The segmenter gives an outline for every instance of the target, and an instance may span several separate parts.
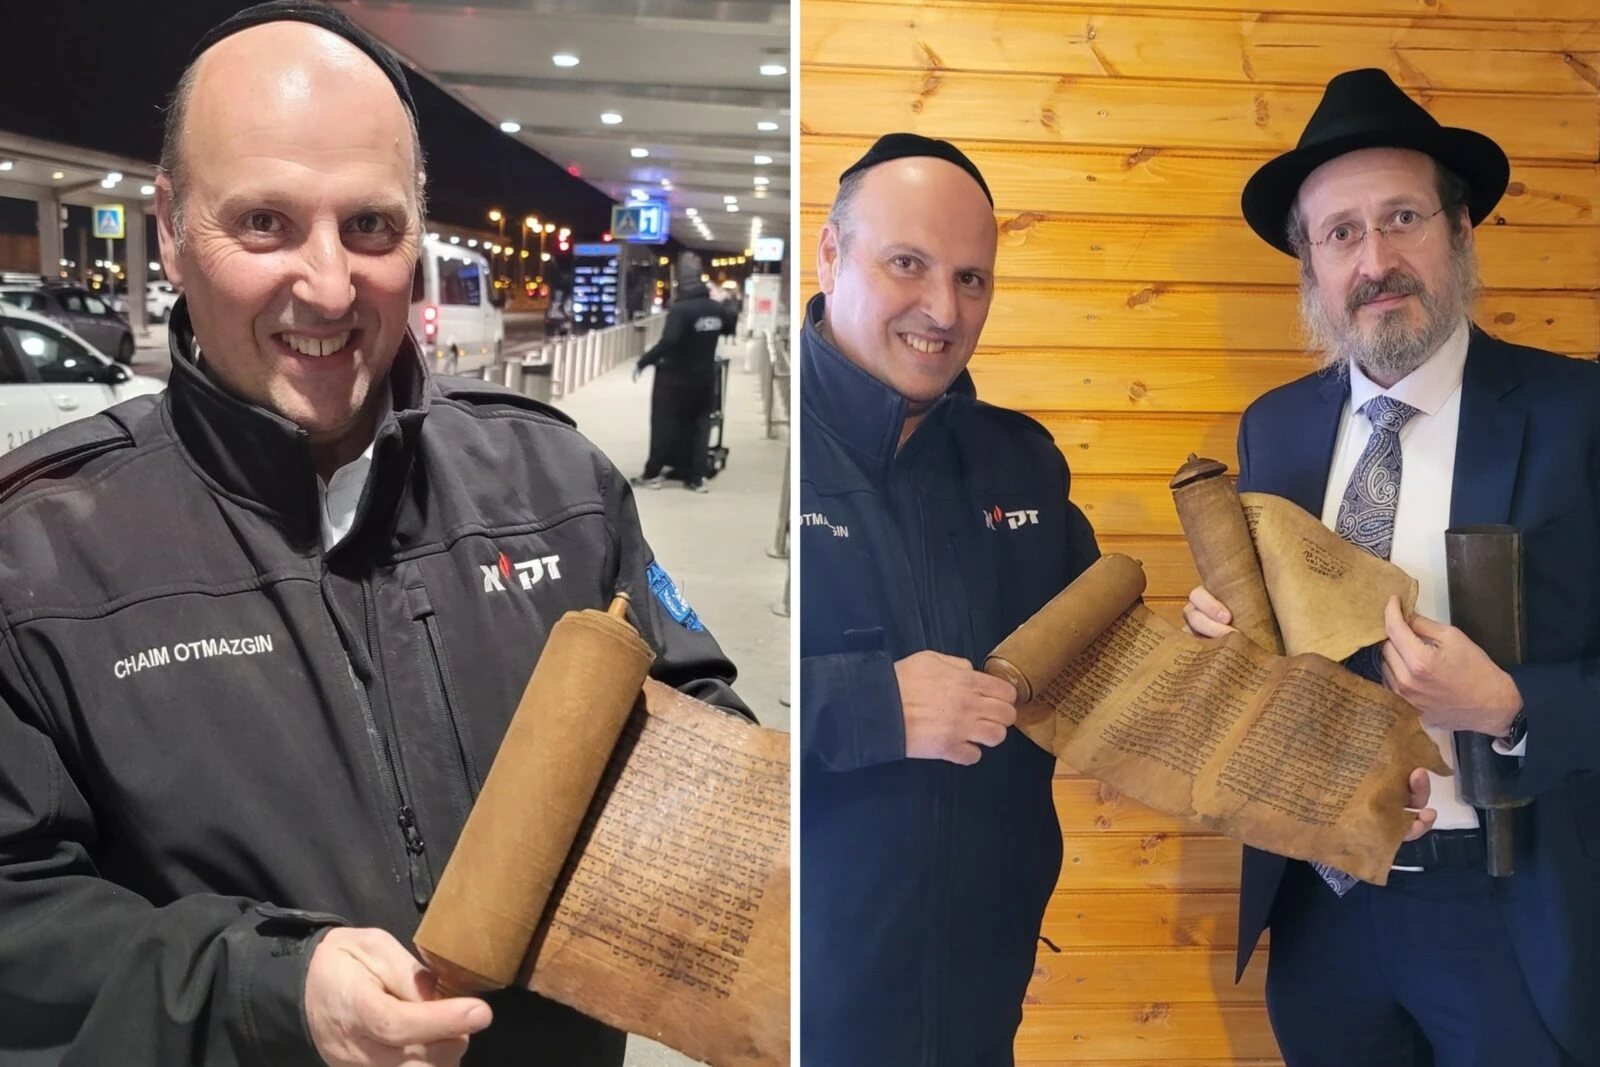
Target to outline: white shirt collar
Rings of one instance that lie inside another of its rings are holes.
[[[1375,396],[1386,395],[1403,402],[1427,415],[1435,415],[1462,383],[1466,357],[1470,339],[1470,322],[1464,318],[1457,329],[1422,365],[1387,390],[1371,380],[1352,360],[1349,365],[1351,386],[1350,413],[1359,412],[1363,405]]]
[[[324,552],[330,551],[347,537],[353,526],[360,501],[369,478],[375,447],[377,429],[393,408],[387,380],[380,384],[383,398],[375,424],[374,437],[359,456],[337,469],[325,483],[319,475],[318,484],[321,507],[321,527]]]

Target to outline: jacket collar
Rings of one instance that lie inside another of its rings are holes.
[[[801,335],[801,402],[824,427],[854,454],[865,470],[886,470],[897,452],[908,405],[906,399],[847,359],[822,333],[823,296],[819,293],[808,303]],[[931,406],[907,446],[942,423],[952,408],[973,402],[976,391],[968,372],[964,369],[946,393]]]
[[[1526,412],[1504,400],[1521,382],[1515,363],[1506,357],[1504,345],[1474,325],[1471,329],[1462,376],[1462,390],[1450,520],[1452,525],[1504,523],[1509,519],[1525,429]],[[1282,469],[1293,472],[1283,494],[1313,514],[1321,514],[1338,426],[1351,390],[1347,377],[1327,374],[1316,388],[1321,403],[1306,415],[1298,434],[1281,444],[1289,454]]]
[[[193,332],[185,298],[179,298],[169,318],[169,348],[172,366],[165,403],[180,445],[217,492],[280,520],[297,549],[313,552],[321,542],[321,515],[318,482],[308,433],[298,425],[221,387],[197,362]],[[392,404],[379,423],[373,445],[372,467],[351,533],[341,547],[387,535],[393,523],[428,407],[429,377],[426,366],[408,330],[385,383],[392,391]]]

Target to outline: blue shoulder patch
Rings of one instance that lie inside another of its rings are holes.
[[[652,592],[665,611],[679,624],[692,631],[703,632],[705,628],[694,611],[687,603],[671,578],[658,562],[652,561],[648,566],[646,575]]]

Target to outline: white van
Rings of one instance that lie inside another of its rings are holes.
[[[487,259],[476,251],[431,236],[425,238],[413,280],[410,326],[424,353],[433,360],[433,369],[446,373],[465,372],[497,359],[504,345],[503,299],[493,286],[493,276]]]

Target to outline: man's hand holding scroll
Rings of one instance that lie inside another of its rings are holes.
[[[1226,606],[1202,586],[1196,586],[1182,612],[1187,630],[1199,637],[1216,638],[1236,631],[1230,624],[1233,616]],[[1457,639],[1450,642],[1451,657],[1449,663],[1405,646],[1415,654],[1412,663],[1434,667],[1426,676],[1431,684],[1438,685],[1437,668],[1456,669],[1470,663],[1470,653],[1475,652],[1489,668],[1504,675],[1482,652],[1458,631],[1419,617],[1412,619],[1436,630],[1451,630]],[[1428,772],[1421,767],[1413,770],[1408,780],[1411,793],[1407,809],[1416,811],[1417,815],[1405,837],[1406,841],[1417,840],[1431,829],[1437,817],[1436,811],[1426,806],[1430,798],[1431,787]],[[1389,604],[1391,642],[1384,645],[1385,678],[1391,691],[1414,704],[1411,694],[1397,687],[1392,681],[1388,659],[1400,655],[1391,648],[1396,622],[1403,630],[1406,624],[1400,612],[1398,598],[1392,598]],[[1413,643],[1424,644],[1422,628],[1413,633],[1407,629]],[[1427,713],[1418,705],[1424,723],[1429,721]],[[1472,685],[1481,684],[1481,675],[1475,674]],[[1458,648],[1461,641],[1470,646],[1470,650]],[[1473,692],[1470,687],[1462,692]]]
[[[1016,722],[1016,690],[1010,683],[973,669],[967,660],[925,649],[894,663],[904,717],[907,758],[940,759],[963,765],[977,764],[985,747],[993,748],[1005,740],[1007,728]]]
[[[1396,598],[1390,598],[1384,618],[1389,639],[1382,647],[1382,672],[1385,685],[1416,708],[1423,723],[1436,728],[1473,731],[1495,737],[1505,736],[1524,701],[1512,677],[1490,659],[1489,655],[1459,629],[1419,615],[1406,619]]]
[[[317,1052],[329,1066],[368,1065],[375,1067],[456,1067],[466,1051],[469,1036],[485,1028],[493,1018],[487,1003],[472,997],[434,999],[434,977],[391,935],[379,929],[332,928],[314,949],[306,977],[305,1018]]]

